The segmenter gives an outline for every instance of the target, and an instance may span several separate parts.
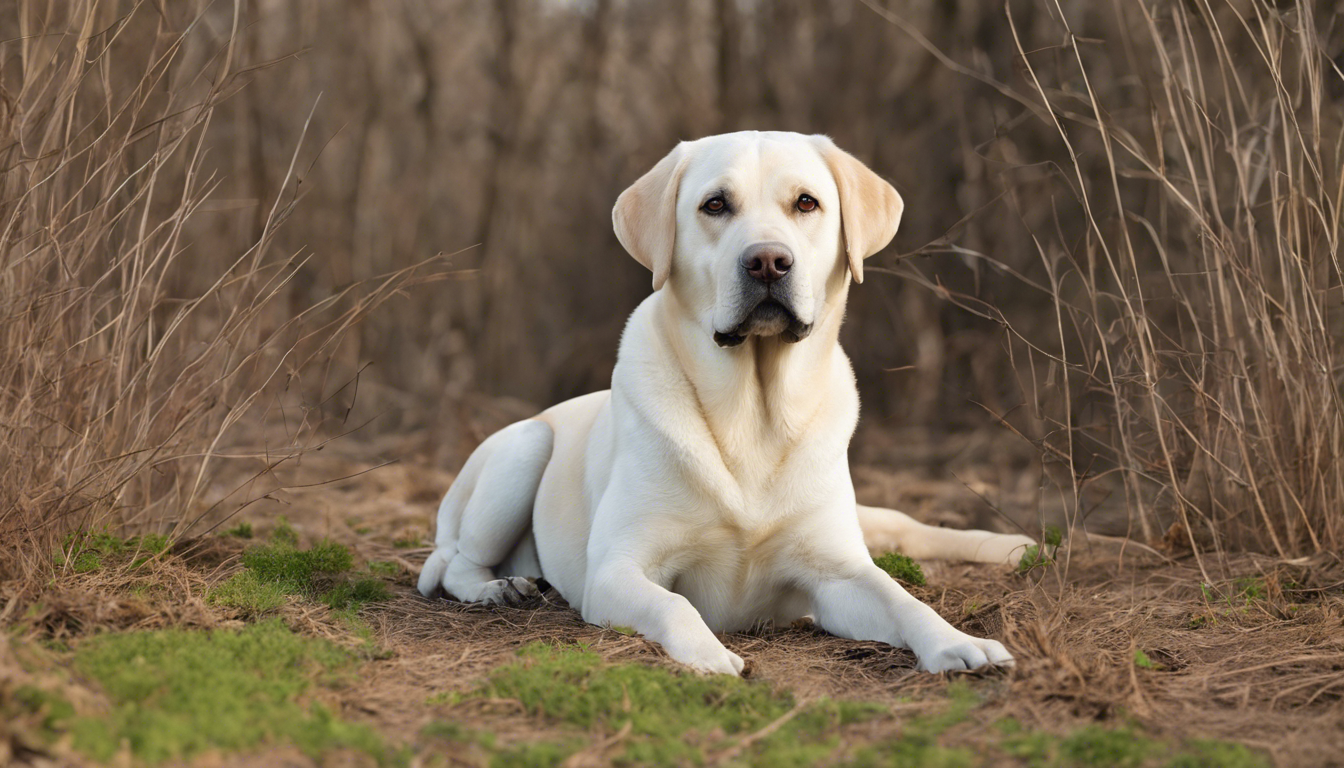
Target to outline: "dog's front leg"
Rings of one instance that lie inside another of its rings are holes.
[[[740,657],[725,648],[687,599],[653,582],[637,564],[631,561],[616,561],[599,566],[585,589],[582,614],[585,621],[602,626],[627,626],[663,647],[671,658],[700,672],[738,675],[745,664]]]
[[[812,586],[813,612],[818,624],[830,633],[851,639],[878,641],[913,650],[918,658],[918,669],[931,672],[968,669],[991,665],[1011,665],[1014,659],[998,641],[971,637],[955,629],[930,607],[912,596],[880,569],[870,564],[857,566],[855,572],[844,577],[822,577]]]

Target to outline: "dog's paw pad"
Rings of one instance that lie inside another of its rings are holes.
[[[524,598],[529,598],[540,597],[541,593],[536,585],[529,579],[522,577],[509,577],[508,580],[516,591]]]
[[[511,583],[505,579],[498,579],[486,583],[483,587],[479,600],[482,604],[491,605],[514,605],[520,602],[521,597]]]
[[[484,585],[479,600],[482,604],[516,606],[521,605],[529,599],[540,595],[535,585],[527,579],[522,577],[507,577],[488,582]]]

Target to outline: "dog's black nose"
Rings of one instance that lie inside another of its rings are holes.
[[[789,249],[781,243],[769,242],[754,245],[746,249],[741,258],[741,264],[751,277],[760,282],[768,284],[778,281],[785,276],[793,265],[793,257]]]

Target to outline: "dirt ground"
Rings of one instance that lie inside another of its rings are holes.
[[[1344,566],[1336,557],[1289,563],[1248,555],[1217,561],[1073,530],[1056,564],[1022,575],[998,567],[925,563],[928,586],[912,590],[960,629],[1001,639],[1019,660],[1011,672],[935,676],[915,672],[912,654],[878,644],[841,640],[804,625],[726,636],[725,644],[747,660],[751,680],[789,691],[797,700],[842,699],[885,704],[894,715],[842,734],[841,747],[890,738],[909,718],[944,705],[949,684],[967,681],[982,699],[969,718],[942,735],[942,743],[972,747],[993,737],[987,725],[1010,716],[1028,728],[1061,734],[1092,723],[1130,727],[1159,740],[1224,739],[1248,745],[1283,766],[1344,765]],[[506,744],[544,738],[553,730],[544,720],[509,706],[464,706],[443,693],[469,690],[532,641],[582,641],[608,660],[673,667],[658,648],[642,639],[585,624],[554,592],[522,608],[470,606],[418,597],[412,585],[432,534],[432,515],[452,476],[418,437],[383,443],[337,442],[247,489],[252,496],[270,495],[234,518],[268,531],[282,514],[307,542],[327,538],[350,546],[358,560],[397,563],[390,600],[360,610],[380,651],[365,663],[356,682],[330,695],[340,716],[372,725],[391,742],[413,745],[412,765],[429,758],[417,734],[432,721],[459,721]],[[3,619],[16,642],[76,644],[92,633],[166,627],[237,627],[240,618],[202,600],[206,590],[238,570],[237,557],[248,542],[213,535],[178,544],[155,575],[159,588],[151,598],[101,574],[65,574],[44,587],[5,585]],[[989,450],[971,435],[924,442],[873,439],[855,453],[860,501],[901,506],[927,521],[1011,529],[1015,523],[1040,524],[1001,479],[1012,474],[1014,458],[988,463]],[[348,643],[357,642],[325,605],[295,601],[279,610],[292,630]],[[0,657],[0,679],[39,679],[64,686],[71,699],[97,700],[97,687],[56,669],[19,669],[12,658]],[[197,765],[304,765],[313,762],[295,749],[278,748],[245,756],[207,755]],[[46,752],[13,742],[13,757],[36,765],[79,762],[70,752]],[[1114,534],[1122,522],[1102,517],[1094,527]],[[219,479],[221,493],[239,483],[240,474]],[[400,454],[403,459],[380,467],[379,456]],[[343,477],[337,482],[298,488],[309,481]],[[614,734],[592,733],[594,744]],[[1018,521],[1002,513],[1017,507]]]

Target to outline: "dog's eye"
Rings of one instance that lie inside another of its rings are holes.
[[[804,194],[799,197],[796,203],[796,208],[801,212],[807,213],[816,210],[818,206],[817,200],[808,195]]]
[[[726,201],[722,196],[716,195],[708,200],[701,206],[701,210],[710,215],[718,215],[727,211],[728,207]]]

